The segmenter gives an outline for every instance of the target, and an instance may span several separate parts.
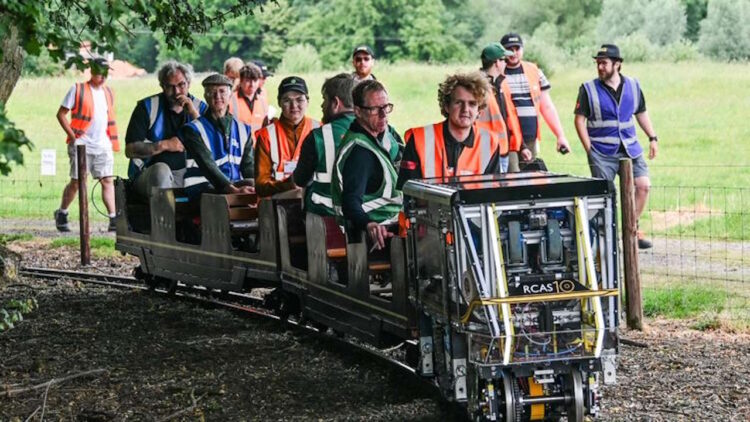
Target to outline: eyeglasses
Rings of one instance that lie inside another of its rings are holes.
[[[382,106],[356,106],[359,108],[366,111],[371,116],[382,114],[390,114],[393,110],[394,106],[391,102]]]
[[[228,96],[229,94],[229,90],[223,87],[211,90],[207,90],[206,92],[206,96],[210,98],[213,97],[221,97]]]
[[[286,98],[281,100],[280,103],[283,106],[288,107],[294,104],[299,106],[303,105],[307,102],[307,98],[303,96],[302,97],[292,98]]]

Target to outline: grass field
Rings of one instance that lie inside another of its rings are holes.
[[[750,204],[750,193],[746,189],[750,180],[750,123],[747,118],[750,102],[747,88],[750,84],[750,65],[697,62],[676,64],[625,64],[624,73],[638,78],[643,88],[649,112],[659,137],[659,156],[650,165],[653,190],[649,205],[650,209],[665,213],[699,209],[707,212],[707,218],[694,218],[663,226],[650,221],[651,213],[645,216],[641,224],[657,233],[687,233],[741,240],[750,239],[750,214],[743,212]],[[67,179],[68,167],[63,134],[54,116],[61,100],[75,78],[32,78],[20,80],[8,105],[10,115],[35,143],[36,149],[26,155],[27,166],[15,170],[11,176],[0,179],[0,215],[19,217],[48,217],[58,205],[61,190]],[[441,120],[437,104],[437,85],[448,73],[473,70],[475,66],[435,66],[423,64],[380,65],[376,70],[377,77],[384,82],[396,107],[390,121],[402,133],[410,127]],[[551,76],[552,95],[573,148],[571,154],[564,156],[553,153],[554,139],[545,126],[541,153],[551,170],[582,175],[589,175],[585,156],[573,128],[572,112],[580,83],[595,76],[594,65],[589,68],[564,69]],[[154,76],[109,82],[116,92],[117,118],[121,139],[124,138],[129,117],[137,100],[158,91],[158,84]],[[332,72],[303,75],[311,90],[309,115],[321,117],[319,86]],[[57,176],[39,176],[41,149],[52,148],[57,149]],[[127,159],[121,153],[116,155],[116,175],[126,174]],[[275,86],[284,75],[277,75],[268,81],[269,98],[275,98]],[[193,83],[193,93],[202,94],[199,75]],[[74,203],[71,218],[76,219],[77,208]],[[98,191],[94,198],[100,203]]]

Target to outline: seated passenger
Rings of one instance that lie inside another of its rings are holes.
[[[476,123],[480,110],[486,107],[486,100],[492,91],[486,77],[478,73],[450,75],[439,87],[438,97],[441,113],[446,117],[444,121],[423,127],[409,129],[405,134],[406,144],[396,188],[401,189],[407,180],[414,179],[497,173],[501,171],[501,144],[496,134],[487,128]]]
[[[319,126],[319,122],[305,115],[308,105],[308,90],[305,82],[302,78],[291,76],[282,80],[278,90],[278,100],[282,110],[281,118],[273,119],[270,124],[255,133],[256,140],[255,151],[255,177],[257,193],[264,198],[275,194],[291,190],[296,188],[291,176],[296,167],[303,139],[309,134],[311,130]]]
[[[211,74],[201,82],[205,89],[205,97],[209,108],[199,117],[181,128],[179,134],[187,153],[187,167],[184,183],[187,195],[192,198],[208,190],[224,193],[250,193],[254,191],[249,180],[242,180],[240,167],[243,147],[250,139],[250,126],[239,122],[227,110],[232,87],[232,80],[221,74]],[[252,163],[242,162],[242,168],[252,167]]]
[[[322,98],[323,120],[326,124],[319,128],[314,129],[303,141],[298,163],[293,175],[294,182],[298,187],[305,188],[304,205],[306,211],[323,216],[335,216],[331,196],[331,178],[335,157],[340,148],[343,137],[348,130],[354,119],[352,92],[355,85],[355,79],[348,73],[341,73],[325,81],[322,87]]]
[[[137,195],[146,198],[151,195],[151,187],[164,188],[182,187],[186,164],[183,145],[177,136],[180,127],[199,116],[207,107],[203,101],[194,97],[188,92],[193,74],[191,66],[173,61],[169,61],[162,66],[158,72],[158,79],[162,89],[161,93],[142,99],[138,102],[133,112],[127,129],[125,154],[130,160],[128,171],[128,176]]]
[[[343,217],[347,230],[365,230],[376,249],[384,248],[387,238],[392,237],[386,226],[397,221],[402,205],[402,192],[396,188],[397,176],[397,166],[403,150],[403,143],[399,135],[388,123],[388,115],[393,109],[384,86],[376,80],[367,80],[356,85],[352,94],[356,119],[344,137],[334,168],[331,191],[335,211],[338,217]]]

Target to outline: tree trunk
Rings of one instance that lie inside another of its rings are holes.
[[[17,29],[12,23],[6,35],[8,37],[2,40],[2,62],[0,62],[0,103],[6,103],[12,92],[22,72],[24,57],[24,53],[19,41]],[[7,24],[7,20],[0,17],[0,21],[5,21]]]

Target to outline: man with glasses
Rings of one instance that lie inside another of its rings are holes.
[[[375,63],[375,57],[372,49],[366,45],[360,45],[353,50],[352,57],[352,64],[356,70],[352,74],[356,83],[366,80],[376,80],[375,76],[371,73]]]
[[[393,109],[384,86],[376,80],[369,80],[359,83],[354,89],[352,95],[354,106],[355,120],[344,137],[334,168],[331,190],[334,208],[337,217],[343,217],[347,232],[366,231],[374,249],[383,249],[388,238],[393,236],[387,226],[397,221],[402,205],[402,192],[396,188],[398,164],[403,150],[403,142],[395,129],[388,124],[388,115]]]
[[[480,72],[467,74],[458,74],[450,76],[439,86],[438,95],[440,111],[446,119],[438,123],[410,129],[405,134],[406,144],[398,178],[397,188],[401,189],[407,180],[413,179],[449,177],[456,176],[501,173],[500,156],[507,152],[507,143],[501,143],[496,132],[491,131],[489,127],[476,123],[481,110],[485,108],[492,91],[487,78]]]
[[[241,170],[242,146],[246,144],[250,138],[250,126],[240,122],[228,112],[229,101],[234,81],[224,75],[213,73],[202,81],[205,91],[205,99],[209,107],[200,117],[184,125],[179,131],[179,137],[185,146],[187,167],[184,179],[184,187],[188,197],[195,198],[205,191],[214,191],[224,193],[253,193],[251,181],[243,180]]]
[[[189,93],[190,85],[193,74],[191,66],[174,61],[167,61],[157,73],[162,92],[139,100],[133,112],[126,133],[126,145],[125,154],[130,159],[128,175],[135,193],[145,199],[151,196],[152,188],[169,188],[182,187],[186,164],[183,144],[177,136],[179,129],[185,124],[197,118],[206,110],[207,104]]]
[[[120,151],[115,118],[113,90],[104,85],[109,71],[109,64],[106,59],[98,58],[89,62],[91,74],[90,80],[84,83],[77,83],[70,88],[63,100],[56,115],[58,121],[67,136],[67,150],[70,167],[70,180],[63,190],[60,208],[54,212],[56,228],[62,232],[70,231],[68,220],[68,208],[78,192],[77,145],[85,145],[87,170],[93,177],[102,183],[102,199],[109,214],[109,231],[116,231],[113,175],[114,159],[113,152]],[[71,121],[67,119],[67,112],[71,112]]]
[[[264,198],[275,194],[291,190],[296,188],[291,176],[296,168],[303,139],[315,128],[319,127],[319,122],[305,115],[307,110],[309,97],[306,83],[301,77],[291,76],[282,80],[278,89],[278,101],[281,108],[281,118],[273,119],[270,124],[255,133],[256,137],[254,167],[255,184],[257,193]]]
[[[512,51],[513,55],[505,58],[506,64],[504,74],[511,91],[511,97],[516,109],[519,123],[523,137],[521,150],[528,149],[531,153],[531,160],[536,159],[541,135],[541,118],[543,117],[548,126],[557,139],[556,148],[558,152],[565,154],[571,149],[566,137],[555,106],[551,99],[549,91],[551,87],[543,72],[533,63],[523,60],[524,49],[521,37],[515,33],[508,33],[502,37],[500,42],[505,49]],[[510,154],[510,166],[514,167],[518,158],[518,154]],[[511,139],[511,143],[521,144],[516,140]],[[524,165],[520,164],[523,171]]]

